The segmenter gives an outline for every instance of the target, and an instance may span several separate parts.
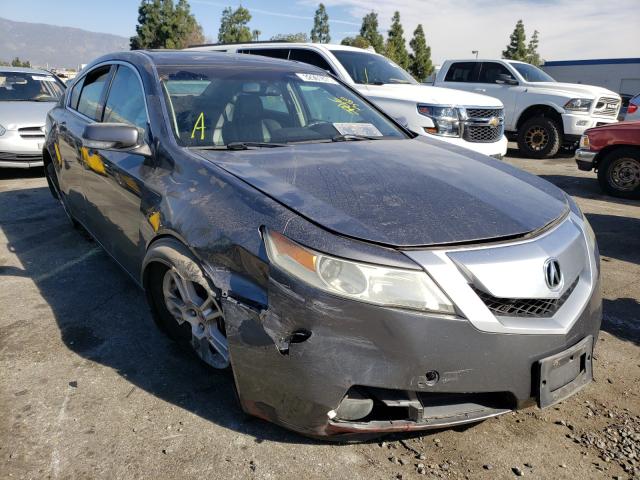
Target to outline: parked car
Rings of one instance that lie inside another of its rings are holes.
[[[231,368],[243,410],[307,435],[343,437],[384,432],[428,429],[474,422],[533,404],[547,407],[580,390],[592,380],[591,357],[601,320],[598,253],[593,232],[572,198],[548,182],[490,158],[409,132],[359,94],[325,72],[308,65],[255,56],[181,51],[133,51],[104,56],[87,66],[48,116],[44,163],[52,191],[74,224],[84,227],[145,291],[153,316],[162,329],[213,368]]]
[[[43,166],[42,153],[44,138],[44,129],[46,114],[60,98],[65,88],[64,84],[55,76],[49,72],[43,70],[12,67],[0,67],[0,167],[24,168],[39,167]]]
[[[636,121],[640,120],[640,93],[629,99],[625,114],[624,121]]]
[[[583,132],[590,127],[616,122],[621,103],[621,97],[612,91],[599,87],[580,84],[560,83],[538,68],[527,63],[509,60],[448,60],[444,62],[436,78],[435,86],[466,90],[493,96],[501,100],[505,107],[505,128],[507,136],[517,141],[519,150],[525,155],[532,158],[546,158],[554,156],[563,145],[574,148]]]
[[[640,199],[640,121],[632,121],[603,126],[587,130],[580,140],[580,147],[574,155],[579,169],[587,171],[595,170],[598,175],[598,180],[602,189],[608,194],[623,198]]]
[[[459,91],[455,92],[418,83],[411,75],[387,58],[372,51],[343,45],[302,43],[257,42],[244,44],[214,45],[205,45],[191,48],[194,50],[252,54],[307,63],[328,71],[360,93],[416,133],[429,136],[497,158],[502,158],[507,152],[507,140],[504,134],[504,112],[502,102],[491,97]]]

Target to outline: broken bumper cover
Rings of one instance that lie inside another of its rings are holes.
[[[227,332],[234,375],[242,407],[246,412],[309,436],[361,437],[368,433],[423,430],[478,421],[519,408],[534,405],[539,399],[540,360],[565,351],[591,335],[596,340],[601,320],[601,296],[597,285],[579,318],[566,335],[522,335],[486,333],[478,330],[466,319],[434,315],[376,306],[342,299],[320,292],[275,271],[269,282],[269,308],[265,310],[254,309],[228,297],[224,303]],[[346,395],[356,389],[360,396],[372,398],[375,404],[372,412],[362,419],[348,420],[340,419],[339,408]]]

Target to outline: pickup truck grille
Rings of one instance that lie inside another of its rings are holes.
[[[616,117],[620,108],[621,101],[617,98],[613,97],[601,97],[597,102],[592,115],[601,116],[605,116]]]
[[[504,110],[499,108],[465,108],[466,117],[463,121],[463,139],[469,142],[476,143],[491,143],[501,140],[504,130]]]

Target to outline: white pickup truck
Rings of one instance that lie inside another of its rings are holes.
[[[554,156],[561,146],[574,146],[586,129],[610,123],[616,122],[621,103],[621,97],[612,91],[599,87],[580,84],[560,83],[538,68],[527,63],[509,60],[448,60],[443,63],[434,82],[435,86],[467,91],[489,95],[501,100],[505,107],[505,128],[508,138],[517,140],[519,149],[524,155],[534,158],[546,158]]]
[[[507,140],[504,134],[504,114],[502,102],[489,96],[461,91],[453,91],[420,84],[404,70],[387,58],[372,51],[342,45],[301,43],[256,42],[244,44],[212,45],[195,46],[189,49],[251,54],[303,62],[322,68],[354,88],[372,102],[416,133],[429,136],[500,159],[506,154]]]

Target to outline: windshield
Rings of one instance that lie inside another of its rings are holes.
[[[240,143],[288,144],[292,143],[391,138],[406,138],[405,133],[392,122],[330,76],[323,73],[299,73],[271,68],[207,65],[195,67],[159,67],[159,74],[175,135],[180,145],[198,147],[220,147]]]
[[[30,101],[55,102],[63,95],[64,89],[57,79],[52,75],[43,73],[17,72],[0,71],[0,101]]]
[[[515,63],[510,63],[512,67],[514,67],[525,80],[529,82],[556,82],[553,78],[540,69],[532,65],[524,63],[517,63],[513,62]]]
[[[417,82],[407,72],[387,58],[373,53],[341,50],[332,50],[332,52],[349,74],[355,83],[360,84],[371,84],[375,85],[390,84],[416,84]]]

